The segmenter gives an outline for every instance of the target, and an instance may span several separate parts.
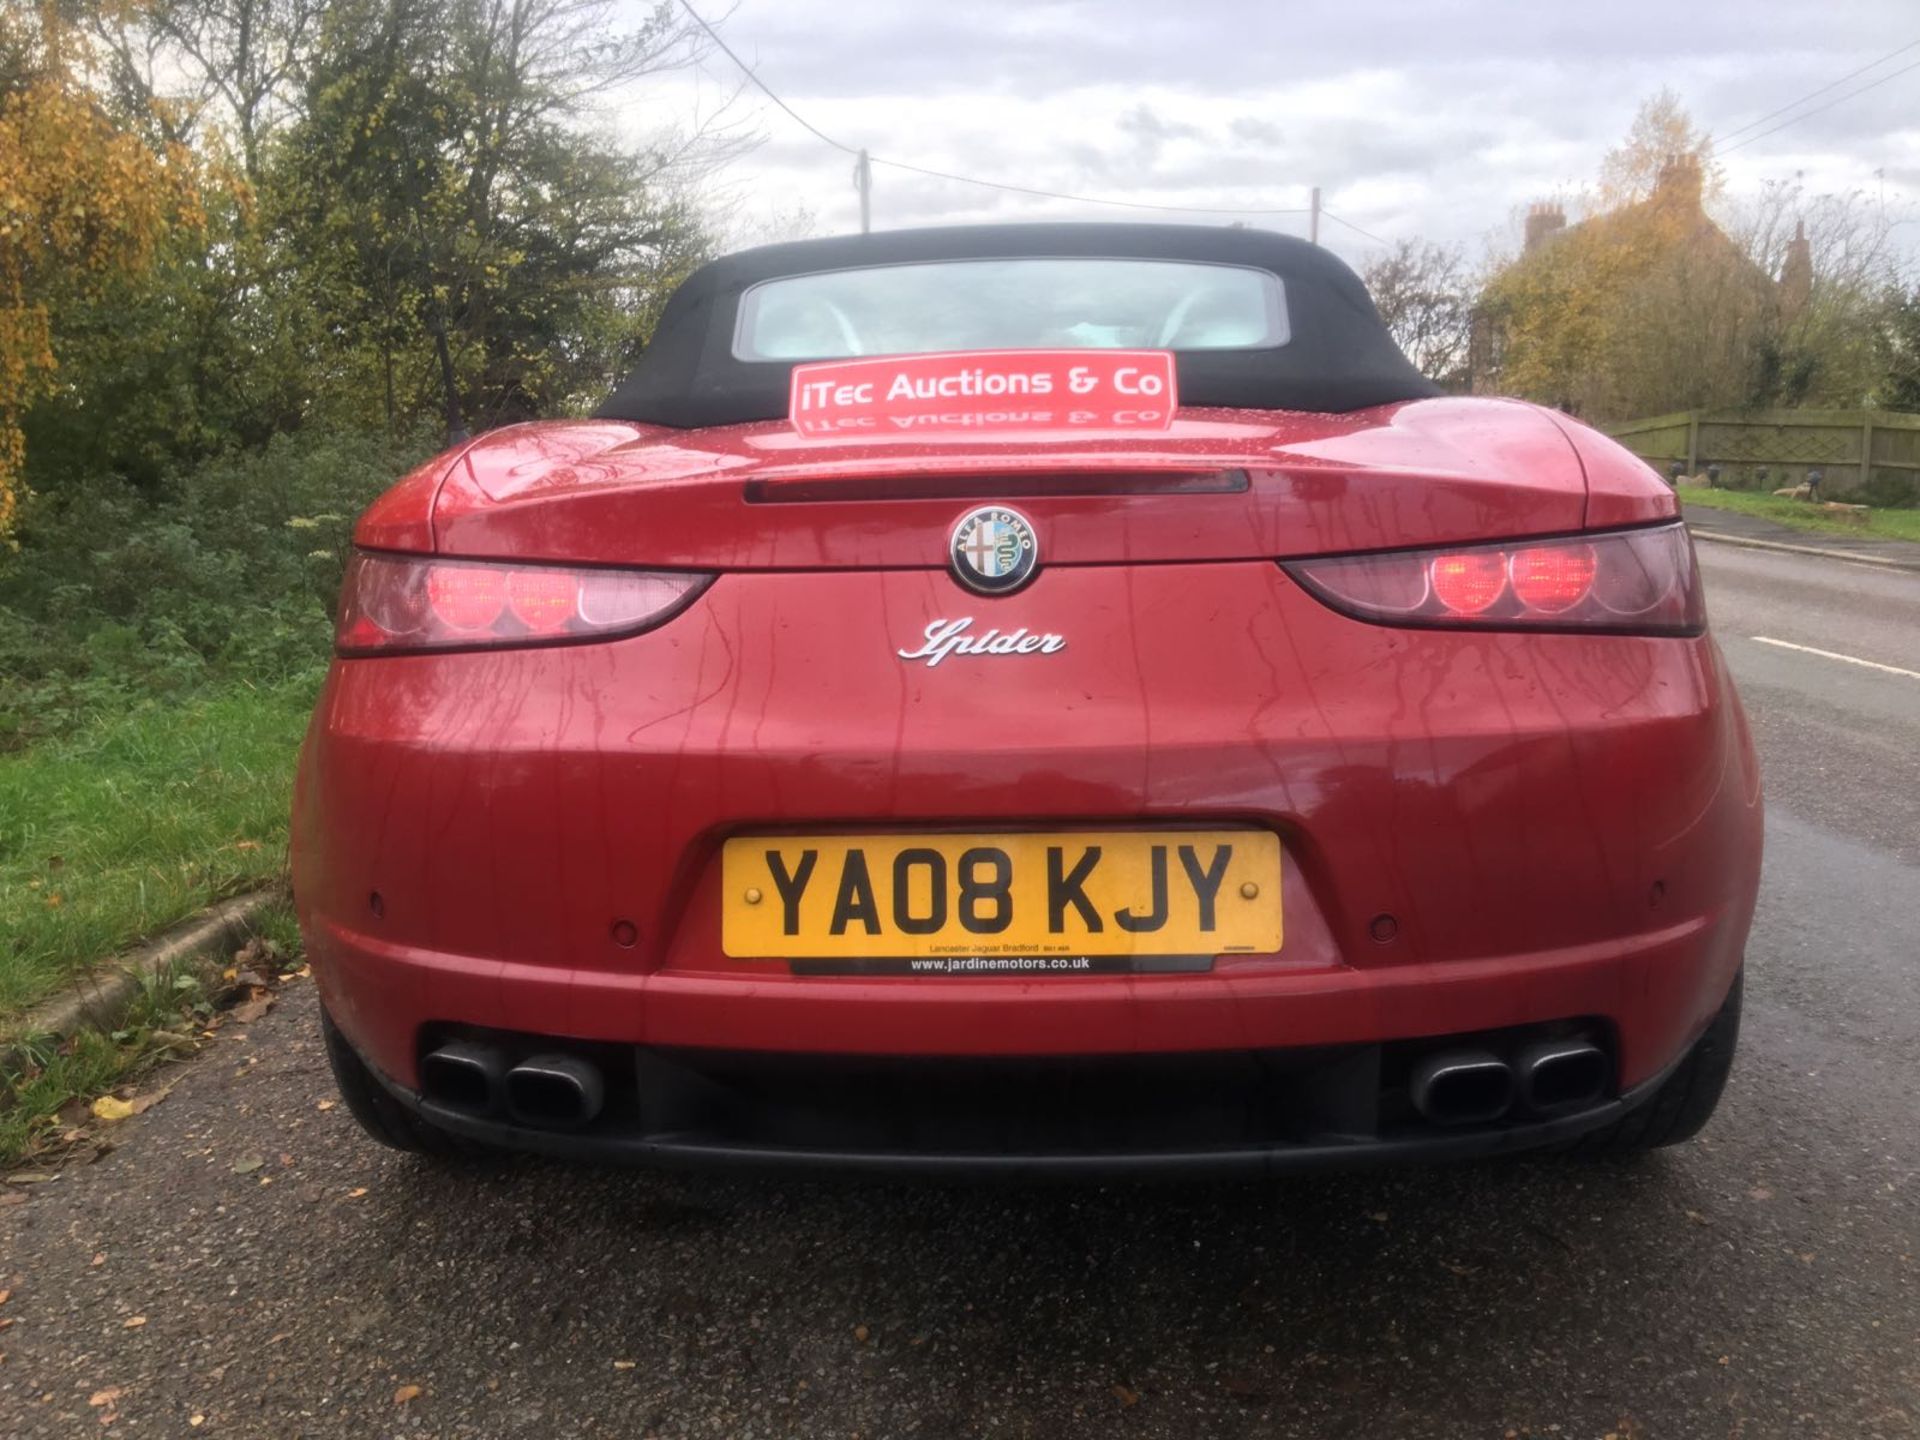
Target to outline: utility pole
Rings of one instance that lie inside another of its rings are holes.
[[[1310,241],[1316,245],[1319,240],[1321,211],[1321,188],[1316,185],[1311,189],[1310,212]]]
[[[862,234],[870,233],[871,221],[871,169],[868,151],[863,147],[858,153],[853,173],[854,183],[860,198],[860,228]]]

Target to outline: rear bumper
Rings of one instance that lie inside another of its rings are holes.
[[[764,1171],[815,1170],[843,1173],[1015,1180],[1145,1178],[1253,1179],[1309,1171],[1466,1160],[1525,1152],[1566,1143],[1613,1123],[1647,1101],[1681,1059],[1632,1088],[1549,1114],[1516,1113],[1496,1122],[1444,1129],[1409,1112],[1402,1091],[1407,1060],[1429,1047],[1418,1042],[1402,1047],[1359,1046],[1291,1055],[1281,1052],[1209,1058],[1184,1079],[1194,1081],[1225,1063],[1259,1077],[1240,1090],[1208,1090],[1210,1119],[1176,1143],[1156,1143],[1151,1133],[1193,1124],[1174,1107],[1147,1120],[1139,1137],[1111,1138],[1106,1144],[1030,1143],[1038,1124],[1026,1116],[1027,1143],[1003,1133],[958,1144],[897,1128],[884,1118],[864,1138],[833,1138],[834,1124],[809,1098],[784,1095],[770,1104],[757,1104],[672,1055],[634,1050],[634,1074],[649,1097],[636,1108],[631,1099],[582,1133],[541,1127],[436,1101],[374,1072],[394,1098],[423,1120],[461,1137],[494,1148],[600,1165]],[[1244,1132],[1236,1137],[1205,1136],[1224,1116]],[[1510,1055],[1521,1039],[1473,1036]],[[998,1132],[1008,1127],[1005,1115],[984,1123]],[[905,1114],[897,1093],[884,1110]],[[1182,1075],[1177,1065],[1160,1080]],[[785,1123],[764,1112],[783,1111]]]

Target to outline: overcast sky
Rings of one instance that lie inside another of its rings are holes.
[[[1848,92],[1920,61],[1920,4],[1907,0],[1458,3],[1412,0],[731,0],[693,0],[729,43],[787,103],[825,134],[883,157],[1024,186],[1120,200],[1221,209],[1219,214],[1163,214],[1005,193],[874,167],[874,228],[997,220],[1164,218],[1219,224],[1235,219],[1305,234],[1306,216],[1255,213],[1305,207],[1316,182],[1328,212],[1383,238],[1419,236],[1481,250],[1514,234],[1516,207],[1586,184],[1643,99],[1668,85],[1722,142],[1731,198],[1800,174],[1810,192],[1862,190],[1901,217],[1920,216],[1920,67],[1849,99]],[[758,93],[744,96],[736,112],[765,140],[727,172],[740,228],[781,227],[793,211],[810,211],[814,234],[858,229],[849,158],[815,139]],[[715,51],[700,72],[657,83],[627,118],[637,126],[711,107],[740,84],[731,62]],[[1763,137],[1784,118],[1732,133],[1894,50],[1914,47],[1806,104],[1831,107]],[[1357,264],[1373,242],[1330,220],[1321,238]],[[1902,251],[1920,254],[1920,222],[1901,226]]]

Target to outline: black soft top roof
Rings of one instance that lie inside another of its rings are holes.
[[[599,416],[688,428],[786,417],[792,361],[743,361],[732,354],[739,300],[745,289],[770,278],[901,263],[986,258],[1081,256],[1164,259],[1243,265],[1272,272],[1284,282],[1290,331],[1288,343],[1265,349],[1176,351],[1180,401],[1192,405],[1340,412],[1440,393],[1399,352],[1359,278],[1333,253],[1300,239],[1255,229],[1143,224],[1024,224],[919,229],[801,241],[748,249],[711,262],[690,275],[668,301],[651,344],[632,373],[596,412]]]

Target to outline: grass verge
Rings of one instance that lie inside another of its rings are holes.
[[[284,873],[290,777],[318,680],[308,678],[268,688],[243,688],[178,703],[149,703],[0,758],[0,1022],[0,1032],[72,976],[215,901]]]
[[[1689,488],[1679,493],[1684,507],[1726,510],[1759,517],[1791,528],[1811,532],[1920,542],[1920,510],[1874,508],[1864,513],[1864,521],[1851,519],[1838,512],[1826,512],[1806,502],[1754,492]]]
[[[253,935],[235,960],[211,959],[150,977],[121,1027],[110,1034],[88,1030],[67,1038],[28,1037],[9,1047],[0,1063],[0,1175],[17,1176],[21,1166],[74,1152],[88,1144],[109,1144],[114,1111],[102,1116],[93,1102],[117,1091],[128,1113],[136,1113],[166,1094],[153,1075],[169,1061],[193,1054],[231,1018],[221,1007],[234,1000],[261,1002],[299,961],[300,939],[291,904],[283,900],[262,910],[253,924]]]

